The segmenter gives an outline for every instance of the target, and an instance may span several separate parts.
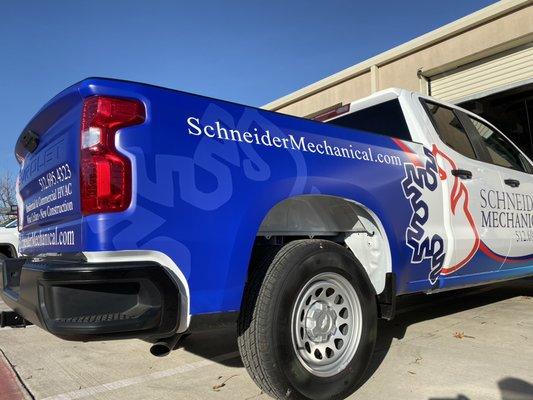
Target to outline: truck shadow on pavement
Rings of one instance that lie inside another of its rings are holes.
[[[456,290],[429,295],[421,294],[402,296],[398,300],[396,317],[391,321],[380,320],[378,324],[378,337],[373,357],[366,374],[359,386],[363,385],[374,373],[379,367],[389,351],[394,339],[402,340],[409,326],[420,322],[458,313],[467,310],[471,310],[505,300],[517,297],[533,297],[533,278],[518,280],[466,289]],[[530,383],[514,378],[506,378],[498,382],[502,395],[502,400],[523,400],[528,399],[533,400],[533,387]],[[447,399],[429,399],[432,400],[471,400],[463,395]],[[521,392],[521,397],[515,394]]]
[[[533,385],[530,383],[518,378],[507,377],[499,381],[498,385],[501,392],[502,400],[520,400],[533,399]]]
[[[501,400],[529,400],[533,399],[533,385],[521,379],[509,377],[499,380],[498,384],[501,394]],[[471,398],[466,396],[462,394],[460,394],[455,397],[441,398],[430,398],[427,400],[472,400]]]
[[[221,328],[213,330],[195,333],[184,339],[180,346],[186,351],[229,367],[244,367],[240,357],[238,356],[218,361],[217,357],[235,352],[238,352],[237,337],[236,329],[228,328]]]
[[[390,321],[380,320],[378,324],[378,336],[375,351],[367,372],[358,386],[361,386],[374,374],[388,354],[394,339],[402,340],[409,326],[421,322],[481,307],[508,299],[524,296],[533,297],[533,278],[523,279],[473,288],[433,294],[429,296],[425,294],[407,295],[399,298],[397,308],[397,314],[394,320]],[[216,357],[221,355],[238,351],[235,329],[220,329],[215,331],[196,333],[185,339],[181,345],[184,350],[227,366],[236,367],[243,367],[242,362],[238,356],[222,361],[217,361]],[[502,394],[502,400],[527,399],[533,399],[533,387],[530,383],[514,378],[505,378],[498,383]],[[429,399],[432,400],[471,400],[463,395],[459,395],[448,399]],[[521,393],[521,397],[516,393]]]

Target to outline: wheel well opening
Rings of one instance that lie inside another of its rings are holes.
[[[363,266],[377,294],[384,290],[386,281],[386,274],[392,272],[390,249],[388,239],[384,228],[381,222],[374,212],[361,203],[335,196],[319,195],[304,195],[290,198],[278,203],[268,212],[260,226],[254,243],[249,272],[252,273],[259,260],[274,247],[280,248],[289,242],[300,239],[323,239],[332,241],[349,248]]]

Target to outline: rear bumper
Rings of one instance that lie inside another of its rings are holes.
[[[155,262],[131,261],[126,262],[92,263],[81,260],[47,259],[7,259],[0,267],[0,294],[5,303],[25,319],[57,336],[71,340],[92,340],[134,338],[153,339],[170,336],[178,330],[180,318],[180,291],[164,267]]]

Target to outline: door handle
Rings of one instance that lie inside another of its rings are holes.
[[[507,185],[511,187],[515,188],[520,186],[520,181],[513,179],[505,179],[504,182]]]
[[[472,172],[467,170],[461,169],[455,169],[451,171],[452,175],[460,178],[461,179],[472,179]]]

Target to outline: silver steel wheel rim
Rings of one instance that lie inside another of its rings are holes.
[[[353,358],[360,342],[362,329],[362,313],[360,301],[355,290],[346,278],[336,273],[326,272],[316,276],[306,283],[298,295],[292,311],[291,320],[291,332],[293,347],[300,362],[309,372],[317,376],[324,377],[333,376],[344,370]]]

